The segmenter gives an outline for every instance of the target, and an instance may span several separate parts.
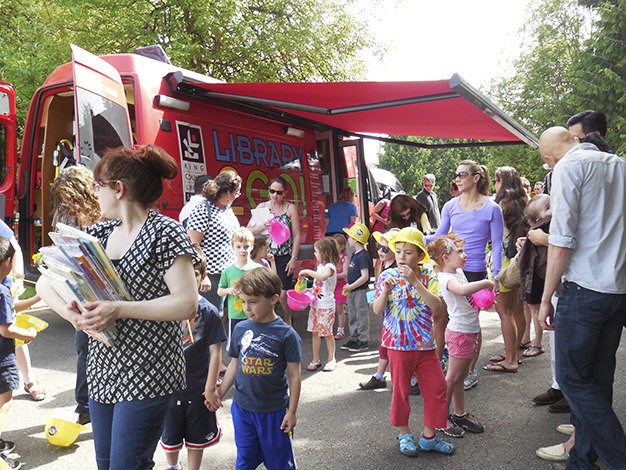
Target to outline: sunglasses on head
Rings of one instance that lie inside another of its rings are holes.
[[[284,194],[285,190],[279,190],[269,189],[269,193],[272,194],[279,194],[277,195],[282,196]]]
[[[381,252],[387,254],[385,253],[389,253],[390,250],[388,246],[383,245],[379,243],[376,244],[376,249]]]

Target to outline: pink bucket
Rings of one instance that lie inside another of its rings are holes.
[[[486,289],[482,289],[482,290],[475,292],[472,297],[475,306],[481,309],[489,309],[494,305],[495,301],[495,294],[493,290]]]
[[[267,230],[270,236],[276,245],[280,245],[288,240],[291,234],[290,229],[284,223],[273,217],[268,220],[268,224]]]
[[[286,291],[288,305],[292,310],[297,311],[301,311],[306,309],[315,299],[314,294],[309,290],[298,293],[293,289]]]

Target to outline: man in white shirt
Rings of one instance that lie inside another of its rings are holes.
[[[208,181],[212,179],[209,175],[201,175],[196,178],[194,185],[194,194],[181,210],[179,216],[179,220],[184,227],[186,228],[188,218],[191,212],[196,205],[206,199],[202,195],[202,191],[204,184]]]
[[[551,193],[552,219],[549,240],[547,272],[539,317],[543,329],[555,329],[556,355],[556,378],[571,408],[572,422],[576,429],[576,443],[569,453],[568,468],[593,468],[598,456],[611,468],[626,468],[626,435],[612,407],[612,394],[617,350],[626,321],[626,204],[626,159],[599,151],[594,145],[586,143],[579,144],[565,128],[553,127],[542,133],[538,148],[546,163],[554,168]],[[555,314],[550,299],[562,279],[563,287]]]

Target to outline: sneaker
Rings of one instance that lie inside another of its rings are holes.
[[[411,388],[410,395],[415,396],[417,396],[421,394],[421,393],[418,382],[417,384],[411,385]]]
[[[419,442],[419,446],[421,450],[426,452],[433,451],[449,455],[453,454],[455,449],[454,445],[443,440],[437,436],[432,439],[427,439],[421,434]]]
[[[343,350],[350,350],[350,348],[354,347],[357,342],[358,344],[358,340],[349,339],[347,342],[340,346],[340,349]]]
[[[0,440],[0,454],[3,455],[7,455],[14,451],[16,446],[14,442],[1,439]]]
[[[333,371],[336,369],[337,365],[336,359],[331,361],[327,362],[323,369],[321,369],[325,372],[328,372]]]
[[[568,460],[569,454],[565,449],[564,444],[557,444],[557,445],[536,449],[536,455],[543,460],[555,462],[564,462]]]
[[[365,390],[370,390],[375,389],[386,388],[387,386],[387,382],[385,378],[381,379],[376,378],[378,377],[372,376],[370,380],[366,383],[360,383],[359,385],[360,389]]]
[[[477,385],[478,385],[477,371],[472,372],[470,371],[464,380],[464,389],[465,391],[469,390]]]
[[[480,433],[484,432],[484,425],[476,420],[476,418],[471,413],[466,413],[464,417],[459,417],[452,413],[449,418],[454,424],[469,432],[474,433]]]
[[[445,428],[440,428],[436,430],[441,431],[445,434],[451,437],[460,438],[465,434],[465,430],[460,426],[453,422],[452,417],[454,415],[449,415]]]
[[[19,460],[10,458],[4,455],[0,454],[0,457],[6,464],[10,469],[15,470],[20,469],[23,465]]]
[[[545,392],[533,398],[532,401],[535,405],[541,406],[550,405],[555,403],[564,398],[562,391],[552,388],[552,387]]]
[[[342,330],[338,330],[334,337],[335,340],[341,340],[345,338],[345,332]]]
[[[417,457],[419,452],[417,446],[414,441],[414,435],[409,433],[410,434],[400,434],[397,438],[400,452],[405,455],[411,457]]]
[[[89,412],[85,412],[83,413],[79,413],[76,423],[81,425],[85,425],[91,422],[90,416]]]
[[[351,352],[356,352],[365,351],[369,349],[369,347],[368,342],[362,342],[357,340],[352,347],[351,347],[347,349]]]

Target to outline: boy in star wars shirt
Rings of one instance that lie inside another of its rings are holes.
[[[249,319],[236,325],[227,353],[232,358],[219,390],[220,399],[226,394],[234,383],[235,392],[231,407],[237,450],[236,469],[255,468],[264,463],[268,470],[297,469],[290,435],[297,422],[296,414],[301,388],[301,339],[292,327],[283,322],[274,312],[274,308],[279,299],[282,285],[277,274],[266,268],[257,268],[244,274],[236,284],[245,312]]]

